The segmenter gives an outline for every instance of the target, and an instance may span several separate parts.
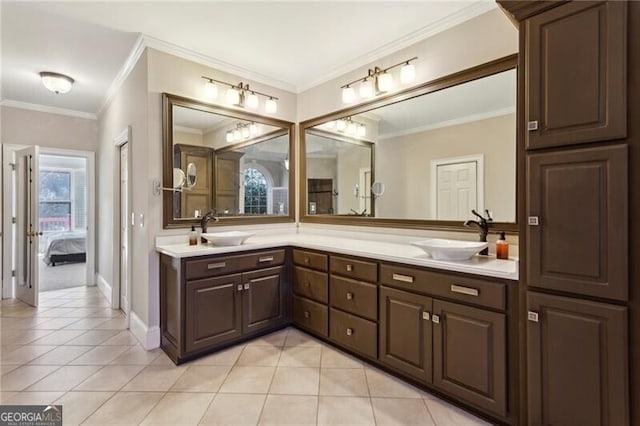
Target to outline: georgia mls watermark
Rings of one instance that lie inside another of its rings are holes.
[[[62,426],[62,405],[0,405],[0,426]]]

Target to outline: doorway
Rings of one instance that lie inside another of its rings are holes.
[[[431,160],[431,217],[436,220],[465,220],[469,218],[471,210],[484,211],[484,158],[483,154],[469,156]]]
[[[309,178],[307,182],[308,192],[309,214],[332,214],[335,212],[333,202],[334,194],[333,179],[323,178]]]

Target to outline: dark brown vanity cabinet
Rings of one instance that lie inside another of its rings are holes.
[[[525,103],[526,135],[526,149],[564,146],[582,143],[625,138],[627,130],[627,120],[626,107],[627,3],[622,1],[597,2],[591,1],[573,1],[559,6],[526,20],[524,47],[525,57],[525,84],[528,92]]]
[[[464,301],[476,298],[472,303],[488,306],[494,305],[505,307],[506,289],[504,284],[451,276],[409,267],[381,264],[381,271],[379,349],[379,360],[384,364],[462,400],[500,416],[507,416],[507,314],[483,308],[464,305],[429,296],[441,295],[450,299]],[[448,287],[448,294],[442,294],[443,284]]]
[[[528,292],[527,299],[528,316],[527,331],[528,425],[629,425],[629,411],[627,355],[628,336],[627,331],[627,307],[551,295]]]
[[[328,254],[298,249],[293,249],[293,275],[292,279],[293,299],[293,313],[292,320],[294,324],[310,332],[326,337],[329,333],[328,326],[329,322],[328,302]]]
[[[176,363],[221,345],[285,325],[289,322],[288,281],[286,277],[285,250],[280,249],[236,255],[208,256],[185,259],[178,259],[161,255],[161,346]]]

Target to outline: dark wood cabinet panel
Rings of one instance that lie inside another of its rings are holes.
[[[534,425],[629,425],[628,369],[627,346],[627,307],[528,292],[527,303],[530,319],[527,324],[528,404],[528,423]]]
[[[328,307],[305,298],[293,295],[293,311],[292,318],[294,324],[313,333],[318,334],[322,336],[327,337],[329,333],[328,328]]]
[[[627,145],[618,146],[584,149],[529,155],[527,161],[527,171],[529,178],[527,184],[527,212],[530,221],[538,219],[538,225],[529,223],[526,236],[527,285],[579,294],[627,301],[628,295],[628,193]]]
[[[293,252],[293,263],[297,265],[301,265],[308,268],[315,269],[321,271],[328,271],[328,255],[323,253],[318,253],[304,250],[294,249]]]
[[[224,214],[235,215],[243,213],[239,211],[240,175],[240,159],[245,153],[229,151],[215,155],[215,202],[214,207],[220,215]]]
[[[359,260],[347,257],[331,256],[330,261],[330,273],[350,278],[371,282],[377,282],[378,276],[377,272],[378,264],[374,262]]]
[[[174,201],[174,208],[173,217],[178,218],[184,217],[191,218],[195,217],[195,211],[198,210],[203,214],[212,208],[213,194],[213,149],[202,146],[197,146],[181,144],[174,144],[174,167],[181,169],[186,173],[188,164],[193,163],[196,167],[196,184],[187,191],[177,192],[173,193]]]
[[[502,416],[507,415],[506,338],[506,315],[503,314],[438,300],[433,300],[433,314],[438,316],[440,322],[433,322],[433,385],[464,400]]]
[[[421,381],[430,383],[432,379],[432,328],[430,318],[432,307],[432,298],[385,287],[380,287],[379,295],[380,299],[379,326],[379,361],[395,369],[403,372]]]
[[[575,1],[552,9],[525,21],[525,85],[526,89],[525,118],[528,123],[526,135],[526,148],[532,149],[624,138],[627,130],[626,107],[627,3],[620,1],[597,2]]]
[[[338,344],[371,358],[377,358],[378,341],[377,332],[377,323],[331,308],[330,311],[330,317],[329,338]]]
[[[286,289],[283,284],[283,279],[284,267],[281,266],[243,274],[243,293],[242,297],[243,305],[243,334],[257,332],[286,322],[286,297],[285,293]]]
[[[331,276],[330,285],[330,296],[331,306],[360,316],[370,320],[376,321],[378,316],[377,304],[378,298],[378,294],[376,285],[335,276]]]
[[[242,285],[241,273],[227,276],[186,282],[186,318],[185,325],[186,343],[185,348],[187,352],[205,349],[238,337],[242,334],[242,327],[241,300],[242,292],[238,286]]]
[[[325,272],[320,272],[297,266],[295,266],[293,276],[293,289],[295,293],[322,303],[328,303],[328,274]]]

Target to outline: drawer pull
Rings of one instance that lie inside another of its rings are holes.
[[[209,270],[216,269],[224,268],[226,266],[226,262],[220,262],[218,263],[212,263],[207,265],[207,269]]]
[[[243,286],[242,284],[238,284],[237,287],[237,291],[241,291],[243,290]]]
[[[274,277],[272,276],[264,276],[266,277],[255,278],[250,280],[251,283],[255,283],[263,281],[271,280]]]
[[[430,319],[430,313],[425,311],[424,313],[423,311],[422,318],[425,320],[429,321]]]
[[[527,315],[527,319],[530,321],[535,322],[539,322],[539,314],[536,312],[532,311],[528,311]]]
[[[437,324],[440,323],[440,319],[438,315],[434,314],[432,316],[432,322]]]
[[[456,285],[451,285],[451,291],[455,293],[459,293],[472,296],[476,296],[476,298],[479,294],[479,290],[477,289]]]
[[[310,317],[310,312],[308,311],[304,311],[304,318],[309,319]]]
[[[353,333],[353,329],[349,328],[346,329],[346,334],[347,336],[351,336]]]
[[[349,292],[347,292],[346,296],[347,300],[352,300],[354,297],[353,293]]]
[[[262,263],[267,262],[271,262],[275,259],[274,258],[273,256],[265,256],[263,257],[259,257],[258,262]]]
[[[304,259],[304,263],[307,264],[311,263],[310,262],[310,258],[309,257],[305,257]]]
[[[244,284],[244,290],[250,290],[250,285],[251,284],[248,283]]]
[[[353,271],[353,266],[351,264],[347,264],[346,267],[346,271],[350,272]]]
[[[393,280],[403,282],[409,283],[413,283],[414,281],[414,277],[406,275],[399,274],[395,274],[395,272],[392,276]]]

